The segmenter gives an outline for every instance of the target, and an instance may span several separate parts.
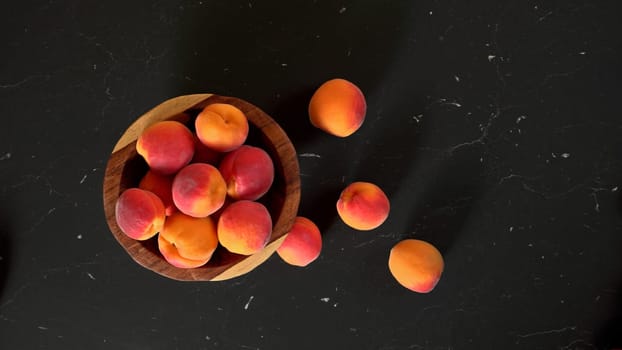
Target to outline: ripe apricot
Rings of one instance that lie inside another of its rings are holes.
[[[120,229],[129,237],[138,240],[145,240],[151,238],[161,230],[164,224],[165,218],[165,208],[160,198],[151,192],[137,188],[131,188],[122,192],[117,201],[115,207],[115,219]]]
[[[233,253],[248,255],[258,252],[265,247],[272,233],[272,221],[269,213],[265,206],[257,202],[245,200],[239,200],[232,203],[225,208],[219,218],[217,228],[219,243],[228,250]]]
[[[206,106],[197,117],[195,121],[196,134],[202,143],[214,150],[220,152],[229,152],[241,146],[246,140],[249,130],[249,126],[248,121],[244,113],[239,109],[231,104],[219,103],[215,103]]]
[[[444,268],[444,262],[441,253],[431,244],[421,240],[411,239],[407,239],[398,243],[391,249],[388,262],[389,270],[398,283],[410,290],[421,293],[427,293],[433,290],[439,281]]]
[[[308,109],[310,120],[312,125],[330,134],[341,137],[346,137],[358,130],[364,121],[367,107],[365,98],[361,90],[354,84],[349,81],[342,79],[332,79],[322,84],[315,92],[310,100]]]
[[[337,208],[338,214],[345,224],[353,228],[359,230],[371,230],[376,228],[382,224],[389,215],[390,207],[390,203],[386,195],[377,185],[367,182],[354,182],[347,186],[341,193],[337,203]]]
[[[227,192],[232,198],[236,199],[257,200],[269,191],[274,179],[274,165],[268,153],[262,149],[257,147],[247,145],[243,145],[228,154],[222,159],[219,169],[227,185]]]
[[[144,158],[151,170],[161,174],[168,175],[173,174],[189,163],[193,156],[194,152],[194,142],[192,132],[182,123],[175,121],[162,121],[154,124],[145,129],[139,137],[136,143],[136,152]]]
[[[218,245],[218,240],[216,230],[216,226],[211,217],[197,218],[186,215],[180,212],[177,212],[167,218],[163,228],[158,237],[158,246],[160,251],[166,260],[174,266],[182,268],[194,268],[203,265],[209,261]]]
[[[185,167],[177,173],[173,181],[172,190],[173,201],[178,209],[185,214],[195,217],[205,217],[217,211],[224,203],[226,196],[226,184],[217,168],[209,164],[201,163],[193,163]]]
[[[296,217],[293,225],[286,237],[277,250],[277,254],[288,264],[302,267],[306,266],[317,259],[320,254],[322,246],[322,238],[319,228],[310,220],[304,217]]]

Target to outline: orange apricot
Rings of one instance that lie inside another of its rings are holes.
[[[164,258],[172,265],[181,268],[193,268],[201,266],[208,262],[211,258],[218,245],[218,240],[216,230],[216,226],[211,217],[197,218],[186,215],[180,212],[176,212],[167,219],[162,230],[158,236],[158,247]]]
[[[444,262],[441,253],[431,244],[421,240],[411,239],[407,239],[398,243],[391,249],[388,264],[390,272],[399,284],[410,290],[421,293],[427,293],[433,290],[439,281],[444,268]]]
[[[308,109],[310,120],[312,125],[330,134],[341,137],[346,137],[358,130],[364,121],[367,107],[365,98],[362,92],[355,84],[343,79],[332,79],[322,84],[315,92],[311,98]]]
[[[248,121],[244,113],[239,109],[231,104],[219,103],[215,103],[207,106],[200,112],[195,121],[195,126],[196,134],[202,143],[214,150],[221,152],[229,152],[241,146],[246,140],[249,130],[249,126]]]

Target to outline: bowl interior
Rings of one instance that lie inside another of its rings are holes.
[[[120,139],[109,159],[104,180],[104,207],[109,227],[115,238],[133,259],[142,266],[162,275],[176,280],[195,281],[221,280],[235,277],[250,271],[268,258],[276,249],[291,226],[297,213],[300,196],[300,186],[299,169],[295,149],[285,133],[272,118],[255,106],[238,98],[205,94],[181,96],[165,102],[139,118]],[[260,252],[250,256],[234,254],[219,246],[210,260],[206,265],[192,269],[177,268],[166,262],[159,252],[156,238],[143,241],[136,241],[126,236],[117,225],[114,214],[115,201],[123,191],[136,186],[148,169],[146,162],[136,151],[135,145],[138,135],[149,125],[162,120],[176,120],[184,123],[194,132],[194,120],[199,112],[210,103],[229,103],[242,110],[249,120],[249,134],[246,144],[261,147],[269,153],[275,165],[275,178],[270,190],[258,201],[264,204],[270,212],[273,220],[273,230],[268,245]]]

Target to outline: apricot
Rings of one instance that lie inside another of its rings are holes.
[[[201,266],[208,262],[211,258],[218,245],[218,239],[216,230],[216,226],[211,217],[197,218],[186,215],[180,212],[176,212],[166,219],[164,226],[158,237],[158,247],[164,258],[172,265],[181,268],[193,268]]]
[[[173,212],[177,211],[172,198],[172,187],[173,177],[159,174],[149,169],[140,181],[138,187],[141,189],[149,191],[155,194],[161,199],[165,209],[166,216],[170,216]]]
[[[182,123],[175,121],[160,121],[146,128],[139,137],[136,143],[136,151],[144,158],[151,170],[161,174],[168,175],[173,174],[189,163],[193,156],[194,152],[194,142],[192,132]]]
[[[376,228],[382,224],[388,216],[390,209],[390,203],[386,195],[379,187],[372,183],[366,182],[354,182],[347,186],[341,193],[336,205],[338,214],[345,224],[357,230],[371,230]]]
[[[320,254],[322,246],[322,238],[319,228],[310,220],[304,217],[296,217],[293,225],[282,243],[277,250],[277,254],[288,264],[302,267],[306,266],[315,260]]]
[[[151,238],[161,230],[165,221],[165,208],[160,198],[151,192],[137,188],[130,188],[122,192],[117,201],[115,207],[115,215],[116,221],[120,229],[129,237],[138,240],[145,240]]]
[[[247,138],[249,130],[248,120],[243,112],[233,105],[221,103],[215,103],[207,106],[199,113],[195,121],[195,126],[196,134],[202,143],[214,150],[221,152],[228,152],[233,150],[244,144]]]
[[[364,121],[367,107],[365,98],[361,90],[355,84],[343,79],[332,79],[322,84],[311,97],[308,110],[312,125],[330,134],[341,137],[346,137],[358,130]]]
[[[214,165],[217,165],[220,161],[223,155],[223,153],[217,151],[210,148],[202,143],[198,137],[194,134],[194,142],[195,146],[194,155],[191,161],[193,163],[206,163]]]
[[[172,186],[172,197],[176,207],[184,214],[195,217],[205,217],[217,211],[224,203],[226,196],[226,184],[217,168],[209,164],[201,163],[194,163],[186,166],[178,172],[174,178]]]
[[[441,253],[431,244],[421,240],[411,239],[407,239],[398,243],[391,249],[388,264],[391,273],[398,283],[410,290],[421,293],[427,293],[433,290],[437,284],[440,278],[444,268],[444,262]]]
[[[227,185],[227,192],[232,198],[237,199],[254,200],[258,199],[268,192],[274,180],[274,166],[272,160],[266,151],[260,148],[246,145],[243,145],[224,156],[220,164],[219,169]]]
[[[223,211],[219,218],[217,226],[218,238],[221,245],[231,252],[244,255],[250,255],[260,251],[265,247],[269,240],[272,230],[272,221],[269,213],[265,206],[257,202],[245,200],[240,200],[232,203]]]

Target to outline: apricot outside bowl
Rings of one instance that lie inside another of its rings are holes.
[[[291,227],[297,214],[300,198],[300,181],[299,168],[295,148],[284,131],[270,116],[254,105],[241,99],[210,94],[195,94],[176,97],[163,102],[140,117],[128,127],[115,145],[106,167],[103,186],[103,205],[108,226],[113,236],[134,261],[145,268],[168,278],[183,281],[213,281],[230,279],[248,273],[269,258],[276,250]],[[116,223],[115,214],[115,204],[119,196],[125,189],[138,186],[139,181],[149,168],[146,163],[136,150],[136,141],[144,129],[156,122],[166,120],[175,120],[185,123],[191,130],[196,115],[206,106],[213,103],[226,103],[231,104],[242,110],[247,117],[250,128],[247,143],[263,148],[272,158],[275,168],[274,182],[268,193],[260,200],[268,209],[272,217],[273,229],[269,242],[263,250],[250,256],[234,254],[221,247],[218,248],[209,262],[201,267],[189,269],[177,268],[168,263],[159,252],[157,244],[157,237],[144,241],[136,241],[125,235]]]

